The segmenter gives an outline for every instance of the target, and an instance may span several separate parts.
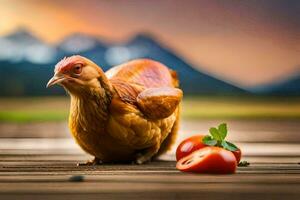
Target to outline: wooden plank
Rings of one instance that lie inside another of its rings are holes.
[[[288,142],[292,143],[296,142],[300,142],[300,119],[280,119],[276,120],[272,119],[257,120],[225,120],[230,126],[229,140],[243,142]],[[10,123],[0,122],[0,138],[70,138],[70,134],[67,125],[67,120],[62,122],[49,122],[27,123]],[[206,134],[210,127],[218,125],[221,121],[217,119],[215,120],[200,119],[198,120],[183,120],[180,127],[178,141],[195,134],[200,134],[198,133]]]
[[[104,182],[145,183],[211,183],[223,183],[260,184],[299,184],[300,180],[300,176],[296,176],[292,174],[267,174],[263,176],[259,176],[252,174],[237,174],[229,176],[227,175],[209,175],[203,174],[199,175],[183,173],[162,174],[156,173],[148,174],[150,173],[140,174],[130,174],[124,173],[122,174],[89,174],[83,175],[83,182]],[[68,175],[67,174],[63,175],[54,174],[48,175],[12,175],[6,174],[0,176],[0,183],[45,183],[54,182],[56,183],[71,182],[73,176],[72,174]]]
[[[0,187],[1,193],[62,193],[91,193],[114,192],[145,192],[149,191],[158,192],[166,191],[189,192],[220,192],[229,194],[234,192],[243,193],[268,193],[283,194],[287,193],[292,194],[299,194],[299,190],[297,192],[298,184],[288,184],[284,183],[280,184],[268,184],[267,188],[265,184],[261,184],[255,183],[256,184],[240,183],[237,184],[233,183],[206,183],[202,184],[196,183],[169,183],[171,182],[163,183],[143,183],[139,182],[135,183],[132,182],[128,183],[120,182],[122,183],[114,182],[94,182],[72,183],[73,182],[65,183],[53,182],[47,183],[41,182],[33,183],[29,182],[27,183],[0,183]]]
[[[271,144],[273,149],[280,153],[273,155],[269,152],[262,152],[264,144],[245,144],[246,155],[244,159],[251,160],[251,165],[247,167],[239,167],[236,174],[228,175],[211,175],[182,173],[176,169],[174,161],[156,161],[143,165],[121,164],[108,164],[96,166],[85,166],[77,167],[75,163],[84,161],[90,157],[80,151],[71,153],[72,148],[61,148],[55,152],[55,145],[45,149],[42,144],[37,148],[30,149],[30,145],[26,147],[26,142],[16,148],[0,148],[0,199],[73,199],[87,198],[96,199],[128,199],[188,199],[198,198],[211,199],[276,199],[298,199],[300,193],[299,189],[300,183],[300,167],[298,163],[300,159],[296,145],[276,144]],[[70,178],[76,176],[84,177],[82,182],[72,182]],[[249,149],[253,148],[260,149],[252,152],[246,149],[247,145]],[[40,140],[32,140],[36,143]]]
[[[75,142],[72,138],[61,138],[57,139],[49,138],[36,138],[26,139],[0,139],[0,155],[9,155],[13,154],[30,155],[37,155],[62,154],[64,155],[69,154],[73,155],[76,154],[84,154],[84,153]],[[300,143],[247,143],[239,142],[235,143],[242,149],[244,156],[300,156]],[[174,145],[174,148],[169,152],[168,156],[172,156],[173,161],[175,157],[174,154],[176,145]]]
[[[13,193],[0,195],[4,200],[13,200],[17,199],[28,200],[36,199],[49,200],[64,200],[68,199],[75,200],[89,199],[98,200],[98,199],[105,200],[126,199],[137,200],[144,199],[148,200],[159,199],[172,199],[170,200],[179,199],[196,199],[223,200],[225,199],[236,200],[240,199],[245,200],[263,200],[270,199],[274,200],[291,199],[299,199],[298,194],[290,193],[275,194],[271,193],[258,193],[254,192],[250,193],[239,193],[237,192],[229,194],[227,192],[226,194],[218,192],[203,191],[195,193],[193,192],[183,192],[171,191],[165,190],[167,191],[153,192],[154,191],[130,192],[125,193],[123,192],[114,192],[92,193],[55,193],[46,193],[38,194],[40,193],[24,194],[25,193],[17,194]]]

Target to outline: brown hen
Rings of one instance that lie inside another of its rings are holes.
[[[169,149],[175,139],[177,132],[179,120],[179,107],[182,97],[182,91],[178,88],[178,80],[175,72],[169,69],[164,65],[158,62],[147,59],[134,60],[112,68],[105,73],[94,63],[90,60],[81,56],[71,56],[60,61],[55,67],[55,75],[49,81],[47,87],[56,84],[60,84],[67,90],[71,97],[71,105],[69,119],[69,127],[73,136],[82,149],[96,158],[87,164],[96,164],[102,162],[127,162],[134,161],[139,164],[149,161],[153,157],[162,153]]]

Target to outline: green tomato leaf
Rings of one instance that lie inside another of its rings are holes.
[[[222,145],[224,149],[231,151],[235,151],[238,150],[238,147],[237,147],[233,144],[229,142],[223,140],[221,144]]]
[[[222,139],[222,138],[219,133],[218,129],[217,129],[213,127],[209,129],[209,131],[213,138],[214,139],[218,141],[221,141]]]
[[[227,142],[223,140],[221,144],[221,145],[224,149],[229,150],[228,147],[228,146]]]
[[[225,123],[223,123],[218,126],[218,131],[223,141],[226,137],[227,135],[227,124]]]
[[[239,149],[237,146],[232,143],[231,143],[227,141],[226,141],[229,146],[235,150],[232,151],[235,151]]]
[[[202,142],[207,145],[209,146],[213,146],[217,144],[217,141],[212,138],[212,137],[208,135],[204,137],[203,136]]]

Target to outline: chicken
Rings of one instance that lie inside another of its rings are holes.
[[[149,161],[154,157],[163,153],[170,148],[176,137],[179,122],[180,104],[183,95],[182,91],[178,88],[178,80],[175,72],[169,69],[164,65],[158,62],[148,59],[137,59],[112,68],[105,73],[102,69],[89,59],[78,55],[62,59],[55,67],[54,75],[48,82],[47,87],[58,84],[64,87],[66,91],[70,94],[71,100],[69,119],[69,127],[72,134],[76,141],[83,150],[96,158],[92,161],[85,164],[93,164],[117,162],[135,162],[139,164]]]

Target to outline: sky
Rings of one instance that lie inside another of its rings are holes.
[[[155,0],[151,1],[145,0],[84,0],[22,0],[0,0],[0,36],[14,31],[20,27],[24,27],[28,29],[35,35],[49,43],[57,43],[70,34],[76,32],[91,34],[110,41],[123,41],[140,32],[150,32],[161,42],[201,70],[240,85],[247,86],[266,83],[287,77],[300,71],[300,1],[294,0],[176,0]]]

